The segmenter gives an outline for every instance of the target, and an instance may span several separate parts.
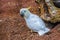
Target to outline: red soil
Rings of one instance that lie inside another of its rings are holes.
[[[31,32],[31,31],[29,28],[28,29],[24,20],[20,15],[19,12],[20,8],[27,7],[31,6],[32,7],[34,8],[32,9],[37,8],[37,3],[36,5],[35,0],[0,0],[0,40],[60,40],[60,24],[59,24],[53,29],[52,29],[50,34],[48,35],[40,36],[36,33]],[[32,10],[30,11],[38,15],[37,10]]]

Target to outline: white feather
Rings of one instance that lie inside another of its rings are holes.
[[[44,22],[40,17],[36,15],[31,13],[32,12],[28,12],[28,14],[25,13],[26,15],[24,17],[24,18],[28,27],[29,28],[36,32],[40,35],[44,35],[46,33],[50,31],[51,30],[47,28]],[[27,17],[25,17],[26,16],[28,15],[29,13],[29,16]]]

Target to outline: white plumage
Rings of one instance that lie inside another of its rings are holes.
[[[50,29],[48,29],[45,25],[45,24],[42,19],[38,16],[34,14],[33,14],[26,8],[22,8],[20,11],[20,15],[23,15],[24,18],[28,27],[29,28],[38,33],[40,36],[45,34],[46,33],[50,31]]]

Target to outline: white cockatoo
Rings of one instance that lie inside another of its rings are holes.
[[[32,31],[36,32],[41,36],[50,31],[50,29],[46,27],[46,26],[43,20],[38,16],[32,13],[27,9],[29,8],[24,8],[20,9],[20,14],[23,18],[24,16],[24,18],[29,29],[34,30]]]

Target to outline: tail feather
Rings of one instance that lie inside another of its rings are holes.
[[[44,30],[40,30],[39,29],[38,34],[41,36],[50,31],[50,29],[46,28],[45,32]]]

